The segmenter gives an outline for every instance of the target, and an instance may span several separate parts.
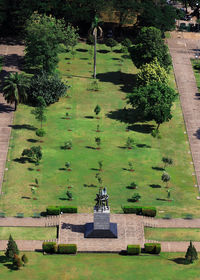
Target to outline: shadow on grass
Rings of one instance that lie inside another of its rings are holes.
[[[99,169],[95,168],[90,168],[90,170],[97,171],[99,171]]]
[[[151,148],[151,146],[150,145],[142,144],[137,144],[135,145],[139,148]]]
[[[95,187],[96,189],[97,185],[91,184],[83,184],[84,187],[89,187],[89,188],[91,187]]]
[[[186,258],[183,258],[179,257],[181,258],[167,259],[174,262],[178,264],[188,265],[189,263],[184,259]]]
[[[9,261],[9,259],[5,256],[0,256],[0,263],[5,263]]]
[[[122,61],[121,60],[120,58],[112,58],[112,60]]]
[[[94,119],[94,117],[92,116],[84,116],[84,118],[90,119]]]
[[[97,52],[102,54],[106,54],[110,52],[111,51],[105,50],[98,50]]]
[[[96,150],[96,148],[91,146],[85,146],[85,148],[89,149]]]
[[[160,171],[164,171],[165,169],[161,167],[155,167],[157,166],[154,167],[153,165],[152,169],[155,170]]]
[[[129,128],[127,129],[141,133],[148,134],[152,133],[153,129],[154,129],[154,125],[146,124],[135,124],[127,127]],[[150,148],[152,147],[147,145],[146,148]]]
[[[157,184],[150,184],[149,186],[152,188],[161,188],[161,185]]]
[[[127,149],[128,151],[127,147],[123,146],[118,146],[118,148],[123,149]],[[131,150],[131,149],[130,148],[130,150]]]
[[[84,53],[89,51],[87,49],[79,48],[77,49],[76,50],[76,51]]]
[[[31,199],[31,198],[26,196],[22,196],[21,199]]]
[[[26,168],[30,171],[34,171],[34,169],[32,168]]]
[[[16,271],[19,269],[11,263],[7,263],[3,265],[6,267],[11,271]]]
[[[88,60],[88,58],[80,58],[80,60]]]
[[[25,129],[35,131],[37,128],[31,125],[27,124],[22,124],[24,125],[10,125],[8,126],[13,128],[11,129],[20,129],[18,130],[22,129]]]
[[[33,143],[37,143],[39,141],[35,139],[27,139],[27,141]]]
[[[69,199],[66,198],[59,198],[59,200],[65,201]]]
[[[113,50],[113,52],[118,53],[122,53],[121,49],[115,49],[117,50]]]
[[[26,162],[33,163],[34,163],[34,161],[27,157],[19,157],[21,158],[16,158],[12,160],[15,162],[19,162],[17,163],[25,164]]]
[[[62,171],[66,171],[66,168],[59,168],[58,170]]]

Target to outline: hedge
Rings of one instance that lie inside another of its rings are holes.
[[[78,212],[77,207],[73,206],[48,206],[46,210],[48,216],[49,215],[59,215],[61,212],[66,213],[76,213]]]
[[[161,251],[161,244],[159,243],[145,243],[144,246],[145,252],[151,254],[159,254]]]
[[[127,254],[130,255],[139,255],[141,253],[141,249],[140,245],[127,245]]]
[[[58,244],[58,254],[76,254],[77,250],[77,245],[75,244]]]
[[[52,254],[57,252],[57,246],[56,242],[43,242],[42,246],[43,250],[43,252],[47,253],[51,253]]]
[[[138,206],[134,206],[124,205],[126,206],[122,206],[123,212],[126,214],[134,214],[147,216],[151,217],[155,217],[156,215],[156,208],[154,207],[148,207]]]

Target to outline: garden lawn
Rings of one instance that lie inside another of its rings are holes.
[[[79,44],[74,58],[68,53],[61,53],[59,67],[63,80],[68,82],[71,87],[68,93],[71,98],[62,97],[59,102],[48,107],[47,122],[43,125],[47,133],[43,139],[43,143],[37,142],[40,140],[34,133],[39,124],[30,113],[32,108],[25,105],[20,105],[15,115],[9,152],[7,166],[8,170],[5,175],[0,205],[0,211],[10,215],[15,215],[17,211],[28,215],[45,210],[48,205],[77,205],[80,212],[92,212],[96,195],[99,185],[95,176],[98,172],[98,161],[103,160],[103,170],[102,174],[103,186],[107,187],[111,211],[117,213],[121,212],[121,205],[134,204],[126,201],[136,192],[140,193],[141,199],[136,205],[156,206],[158,210],[158,216],[164,216],[169,212],[174,218],[188,213],[198,216],[200,205],[196,198],[198,194],[194,186],[196,182],[189,152],[188,137],[184,134],[185,128],[178,96],[173,107],[173,119],[161,126],[160,131],[162,139],[153,138],[150,133],[155,126],[154,122],[133,123],[127,116],[127,112],[123,107],[130,108],[126,104],[125,98],[127,93],[132,91],[135,81],[135,75],[137,71],[128,55],[120,54],[116,48],[112,53],[105,45],[98,45],[97,62],[97,79],[99,86],[99,91],[90,90],[92,81],[92,64],[91,47],[85,44]],[[43,157],[39,167],[27,162],[23,163],[19,162],[23,149],[37,145],[42,147]],[[161,180],[163,169],[163,164],[161,160],[164,155],[173,158],[173,165],[165,169],[171,176],[170,185],[172,202],[165,201],[167,194],[165,187]],[[125,144],[128,137],[132,137],[136,144],[132,150],[125,149]],[[73,146],[71,150],[63,150],[59,148],[68,140],[72,140]],[[36,177],[40,183],[35,195],[30,192]],[[74,197],[73,201],[68,201],[66,195],[68,186],[72,186],[71,191]],[[101,106],[100,119],[95,118],[94,109],[97,104]],[[95,137],[101,137],[102,144],[100,150],[96,150]],[[66,160],[71,162],[72,171],[70,172],[64,169]],[[136,191],[127,188],[133,181],[139,186]],[[135,172],[129,172],[128,161],[133,161]],[[67,111],[73,118],[66,121],[65,116]],[[171,72],[169,84],[174,85],[174,79]],[[99,123],[101,132],[95,132]],[[130,132],[125,132],[128,125]],[[90,187],[92,183],[95,187]],[[71,133],[68,129],[72,129]]]
[[[189,240],[196,241],[200,241],[200,229],[198,228],[151,228],[145,227],[145,238],[149,240],[166,241],[191,241]]]
[[[9,238],[10,234],[12,235],[13,239],[18,240],[45,240],[56,239],[57,237],[57,228],[55,227],[10,227],[0,227],[0,240],[5,240]]]
[[[12,280],[14,279],[18,280],[29,279],[31,274],[31,280],[54,280],[52,279],[61,280],[65,279],[70,280],[98,280],[102,279],[117,280],[130,280],[135,279],[140,280],[144,279],[159,280],[173,279],[174,280],[195,280],[199,279],[200,262],[198,261],[189,265],[182,264],[184,261],[184,254],[180,253],[163,253],[159,256],[148,255],[134,256],[122,256],[115,254],[79,254],[74,256],[60,255],[42,255],[42,253],[30,253],[26,252],[29,261],[27,265],[19,270],[20,271],[11,270],[11,263],[6,261],[5,256],[1,252],[0,259],[0,279]]]

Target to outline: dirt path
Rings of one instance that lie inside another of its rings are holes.
[[[3,180],[6,163],[8,149],[9,147],[9,142],[11,131],[11,127],[13,120],[14,115],[13,108],[12,106],[8,105],[4,98],[3,97],[2,92],[0,92],[0,193],[2,192],[1,191]],[[8,43],[0,44],[0,56],[4,56],[3,63],[3,68],[0,74],[1,85],[4,79],[9,73],[10,72],[14,72],[19,71],[19,64],[20,60],[23,55],[24,47],[23,45],[18,45],[11,42],[6,42]]]

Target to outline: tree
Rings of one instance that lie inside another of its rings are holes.
[[[35,165],[39,165],[39,163],[42,158],[42,154],[41,147],[39,146],[33,146],[29,149],[24,149],[22,153],[22,156],[27,157],[35,162]]]
[[[21,258],[21,259],[25,266],[28,262],[28,256],[27,258],[26,254],[23,254]]]
[[[101,186],[103,182],[101,177],[99,173],[98,172],[95,176],[95,179],[96,177],[98,182]]]
[[[148,63],[145,64],[141,66],[139,71],[137,75],[137,86],[144,86],[151,83],[156,82],[167,84],[168,82],[168,76],[166,70],[162,67],[160,65],[157,58],[155,58],[152,62]]]
[[[167,172],[163,172],[162,176],[161,177],[162,181],[166,183],[166,188],[168,188],[168,183],[170,180],[170,176]]]
[[[172,165],[173,164],[173,160],[171,158],[167,157],[163,157],[162,160],[162,161],[164,164],[164,169],[165,169],[167,165]]]
[[[141,195],[138,193],[134,193],[134,194],[130,200],[132,201],[130,202],[135,202],[140,200],[141,199]]]
[[[126,146],[128,149],[132,149],[134,144],[134,140],[130,137],[128,137],[126,142]]]
[[[97,104],[94,110],[95,114],[98,115],[100,113],[101,109],[101,107]]]
[[[133,162],[129,161],[131,162],[128,162],[129,167],[130,169],[128,170],[133,171],[134,171],[133,166]]]
[[[137,110],[138,114],[142,117],[149,120],[154,120],[157,124],[157,131],[160,125],[164,122],[168,121],[172,118],[171,109],[176,96],[175,91],[167,85],[159,82],[158,83],[154,82],[154,83],[139,87],[134,89],[132,93],[127,96],[127,103],[131,104],[135,110]]]
[[[129,38],[125,38],[121,43],[121,45],[127,48],[127,50],[130,46],[131,48],[132,43],[130,39]]]
[[[45,120],[46,122],[45,110],[46,112],[46,104],[43,97],[39,96],[37,99],[37,104],[38,104],[36,108],[30,112],[34,115],[35,115],[35,119],[39,121],[40,121],[41,128],[40,126],[41,130],[42,129],[42,125]]]
[[[25,53],[25,61],[29,66],[38,68],[43,70],[48,73],[52,73],[55,69],[58,62],[58,54],[60,50],[60,43],[65,43],[66,38],[65,37],[66,33],[65,28],[65,24],[63,20],[56,20],[53,16],[41,15],[35,12],[27,22],[26,31],[25,46],[26,44]]]
[[[61,78],[56,74],[49,75],[48,73],[44,72],[42,72],[42,73],[34,75],[31,79],[30,86],[28,92],[28,98],[31,105],[37,106],[38,102],[38,96],[42,96],[47,106],[56,102],[59,101],[59,98],[65,95],[69,86],[62,82]]]
[[[112,48],[116,46],[117,46],[118,42],[112,38],[110,38],[106,40],[106,46],[110,47],[111,49],[112,52]]]
[[[185,260],[189,263],[193,263],[193,261],[198,259],[198,255],[196,250],[194,246],[192,245],[192,241],[190,241],[190,245],[189,245],[185,256]]]
[[[17,269],[21,269],[19,268],[22,267],[23,263],[22,265],[22,260],[20,258],[17,254],[14,254],[13,261],[13,266],[17,268]]]
[[[95,141],[98,147],[99,150],[100,148],[101,142],[101,138],[99,137],[95,137]]]
[[[27,97],[27,92],[26,94],[27,86],[27,81],[23,75],[16,72],[17,73],[10,73],[8,77],[5,78],[3,90],[3,95],[6,101],[11,104],[14,103],[15,105],[15,110],[17,109],[17,105],[22,102],[26,101]]]
[[[103,163],[102,159],[101,161],[98,161],[99,169],[99,171],[102,171]]]
[[[71,170],[71,163],[70,162],[67,162],[66,161],[65,166],[68,171]]]
[[[169,54],[168,49],[163,40],[161,35],[161,31],[158,29],[154,27],[143,27],[140,32],[136,39],[136,45],[130,48],[129,49],[133,62],[137,68],[140,68],[143,64],[150,63],[156,58],[161,66],[167,71],[169,71],[171,64],[171,58]]]
[[[80,30],[76,27],[72,27],[74,26],[69,23],[66,28],[65,35],[65,45],[67,48],[67,49],[71,48],[73,52],[75,46],[77,45],[79,37],[78,30]]]
[[[19,255],[19,250],[16,243],[13,239],[11,235],[10,234],[9,239],[7,244],[7,248],[5,254],[7,258],[14,258],[14,255]]]

